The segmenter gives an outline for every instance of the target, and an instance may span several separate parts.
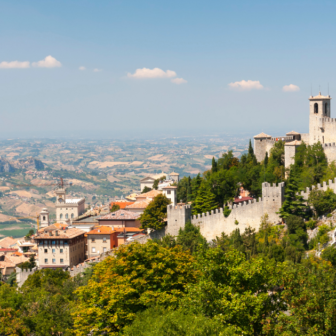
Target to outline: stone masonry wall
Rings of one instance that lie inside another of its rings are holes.
[[[298,194],[301,195],[306,200],[308,200],[309,195],[311,191],[315,189],[320,190],[326,191],[329,188],[333,190],[336,194],[336,178],[333,180],[329,180],[328,182],[324,181],[321,186],[321,184],[317,184],[316,186],[308,187],[307,187],[305,191],[302,191]]]
[[[278,187],[275,184],[271,185],[265,181],[262,186],[262,197],[258,201],[252,200],[232,206],[230,216],[224,217],[222,208],[212,211],[208,213],[189,216],[191,208],[185,206],[179,207],[168,206],[168,224],[165,233],[169,233],[177,236],[179,228],[184,228],[186,221],[191,220],[191,223],[200,227],[200,231],[205,238],[209,241],[216,238],[216,236],[220,236],[222,232],[229,234],[237,228],[242,232],[249,226],[257,230],[259,229],[262,215],[268,213],[270,223],[277,223],[281,221],[279,217],[276,213],[282,205],[284,194],[284,183],[279,183]]]
[[[335,142],[331,143],[326,143],[322,145],[327,158],[329,163],[333,161],[336,161],[336,147]]]

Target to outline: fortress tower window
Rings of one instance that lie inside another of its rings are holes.
[[[68,219],[68,214],[65,214],[65,218]]]
[[[316,102],[314,105],[314,113],[318,113],[318,105]]]
[[[60,219],[62,219],[63,218],[63,214],[60,214]]]
[[[72,212],[71,216],[72,220],[74,218],[74,214]]]
[[[329,104],[325,103],[325,112],[324,110],[325,114],[326,116],[328,112],[328,105]]]

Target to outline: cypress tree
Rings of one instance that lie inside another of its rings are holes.
[[[219,206],[218,205],[216,201],[216,197],[212,192],[207,184],[203,182],[200,187],[198,191],[197,196],[194,203],[192,213],[195,214],[204,213],[215,209]]]
[[[267,167],[268,163],[268,153],[266,150],[266,153],[264,161],[264,166]]]
[[[212,173],[216,173],[218,169],[217,168],[217,163],[214,157],[212,159]]]

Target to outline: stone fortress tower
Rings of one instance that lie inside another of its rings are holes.
[[[322,145],[329,163],[336,160],[336,119],[330,118],[331,112],[331,96],[324,96],[320,93],[316,96],[310,96],[309,101],[309,133],[300,133],[292,131],[283,136],[273,137],[264,133],[254,136],[254,149],[256,157],[259,162],[264,160],[267,151],[270,156],[270,151],[276,142],[280,140],[285,141],[285,167],[288,168],[294,163],[294,157],[296,152],[296,148],[304,142],[308,145],[316,144],[314,143],[320,142]]]

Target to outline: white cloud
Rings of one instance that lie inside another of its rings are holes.
[[[300,91],[300,89],[297,85],[291,84],[290,85],[286,85],[281,89],[285,92],[291,92]]]
[[[180,84],[187,83],[187,80],[186,80],[182,78],[175,78],[170,81],[176,84]]]
[[[97,72],[101,72],[103,70],[101,69],[96,68],[92,71]]]
[[[40,67],[49,68],[60,67],[62,66],[60,62],[55,59],[55,58],[50,55],[46,57],[44,58],[46,59],[36,62],[32,63],[32,66],[35,67]]]
[[[243,80],[242,81],[229,83],[229,86],[234,89],[235,89],[242,91],[254,90],[253,89],[259,90],[264,88],[262,84],[258,81],[246,80],[248,81]]]
[[[170,78],[175,77],[177,76],[175,71],[173,71],[169,70],[165,71],[159,68],[150,69],[146,68],[141,68],[143,69],[137,69],[134,74],[128,73],[127,76],[131,78]]]
[[[0,68],[5,69],[22,68],[29,68],[30,66],[30,62],[28,61],[24,61],[22,62],[18,61],[14,61],[8,62],[4,61],[0,63]]]
[[[82,70],[86,70],[87,69],[83,66],[81,66],[80,65],[79,70],[84,71]]]

